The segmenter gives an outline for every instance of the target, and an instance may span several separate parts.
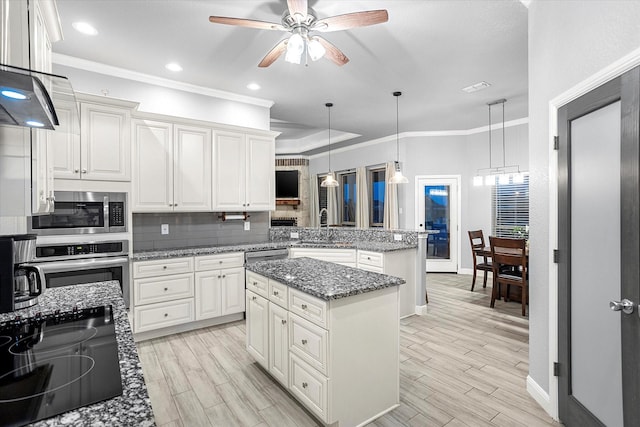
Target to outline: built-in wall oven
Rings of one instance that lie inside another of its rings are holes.
[[[112,241],[102,241],[74,243],[36,244],[36,259],[30,263],[38,266],[44,275],[47,288],[113,280],[118,280],[121,286],[126,307],[129,308],[130,297],[129,292],[129,271],[128,240],[116,240]]]
[[[54,193],[55,199],[54,212],[45,215],[33,216],[29,222],[29,231],[42,236],[49,235],[69,235],[126,232],[127,226],[126,193],[92,192],[58,191]]]

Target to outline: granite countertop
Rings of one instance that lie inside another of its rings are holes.
[[[80,309],[112,304],[123,391],[121,396],[73,410],[32,424],[37,427],[54,426],[96,426],[119,425],[154,426],[155,422],[141,367],[120,288],[119,281],[106,281],[47,289],[35,306],[9,313],[0,313],[0,322],[10,320],[19,315],[24,318],[35,316],[38,312],[44,315],[50,314],[57,310],[68,311],[76,307]]]
[[[385,252],[401,250],[415,249],[418,245],[404,243],[382,242],[369,241],[347,242],[339,242],[316,240],[318,241],[305,241],[294,240],[290,241],[276,241],[261,243],[255,243],[221,246],[209,246],[185,248],[154,250],[134,251],[130,258],[134,261],[140,261],[183,257],[192,256],[217,254],[233,252],[245,252],[296,247],[305,248],[346,249],[357,249],[375,252]]]
[[[310,258],[304,257],[299,258],[258,262],[246,265],[246,269],[306,293],[324,300],[332,300],[365,293],[393,286],[404,284],[406,280],[393,276],[376,273]]]

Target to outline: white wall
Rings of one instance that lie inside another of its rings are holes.
[[[529,150],[531,172],[530,181],[530,231],[531,251],[530,256],[529,375],[544,391],[549,392],[549,312],[557,307],[549,307],[549,285],[548,281],[550,265],[549,206],[549,101],[623,56],[640,47],[640,32],[637,27],[640,20],[640,1],[593,0],[585,2],[557,0],[553,1],[532,1],[529,7]]]
[[[486,235],[491,234],[491,189],[487,187],[473,187],[472,180],[478,169],[489,167],[489,152],[488,131],[466,134],[442,136],[400,136],[400,158],[403,174],[409,178],[409,184],[399,186],[398,199],[402,213],[399,218],[399,227],[405,229],[415,229],[415,178],[420,175],[461,175],[461,222],[460,227],[462,259],[460,261],[460,268],[473,268],[467,234],[468,230],[483,229]],[[331,151],[331,168],[336,171],[380,164],[396,159],[396,144],[394,140],[369,145],[365,144]],[[519,164],[524,172],[528,170],[528,124],[522,124],[505,128],[506,165]],[[502,130],[494,130],[492,132],[492,163],[493,167],[502,165]],[[326,172],[328,167],[328,157],[324,154],[310,158],[310,175]]]

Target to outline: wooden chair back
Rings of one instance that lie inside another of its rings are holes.
[[[528,299],[528,270],[526,248],[526,239],[520,239],[504,238],[489,236],[493,266],[493,271],[494,281],[490,306],[494,308],[495,300],[499,299],[501,291],[501,285],[506,285],[505,296],[505,301],[508,299],[510,286],[517,286],[522,288],[522,315],[525,316],[526,312],[526,306]]]

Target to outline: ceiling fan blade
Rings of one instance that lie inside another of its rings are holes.
[[[266,67],[270,66],[274,61],[286,51],[286,47],[287,39],[284,39],[278,43],[275,47],[271,49],[258,65],[258,67]]]
[[[297,13],[301,17],[297,18],[298,22],[301,22],[305,20],[307,16],[308,4],[308,0],[287,0],[288,9],[291,16],[295,18]]]
[[[388,21],[388,14],[387,10],[370,10],[372,11],[355,12],[326,18],[317,21],[313,27],[313,29],[321,32],[328,32],[348,29],[352,28],[368,26],[386,22]]]
[[[322,37],[316,36],[318,40],[326,50],[325,57],[333,62],[339,66],[341,66],[349,62],[349,58],[339,49],[334,45]]]
[[[245,27],[260,29],[275,30],[286,31],[284,27],[280,24],[262,21],[253,20],[240,18],[236,18],[215,16],[210,16],[209,21],[213,23]]]

